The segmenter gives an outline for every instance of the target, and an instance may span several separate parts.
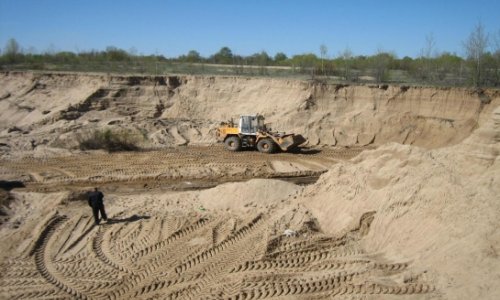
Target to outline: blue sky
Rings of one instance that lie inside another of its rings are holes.
[[[34,47],[38,52],[67,50],[76,52],[94,49],[103,51],[108,45],[128,50],[134,48],[141,54],[161,54],[172,58],[193,49],[208,57],[224,46],[229,47],[235,54],[248,55],[265,50],[272,56],[277,52],[283,52],[288,55],[311,53],[319,54],[320,44],[327,45],[329,57],[335,57],[348,46],[355,55],[372,55],[378,50],[393,51],[400,57],[408,56],[417,57],[424,46],[426,36],[433,34],[437,50],[463,54],[462,44],[476,24],[482,23],[488,33],[500,35],[500,0],[432,0],[401,0],[389,1],[347,0],[341,1],[329,0],[248,0],[244,1],[214,0],[162,0],[0,0],[0,48],[4,47],[9,38],[15,38],[24,49]]]

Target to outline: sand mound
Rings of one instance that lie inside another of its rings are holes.
[[[67,198],[67,193],[63,192],[50,194],[28,193],[19,193],[15,191],[11,191],[9,205],[8,209],[9,219],[0,229],[0,235],[3,240],[8,240],[9,242],[2,245],[2,250],[0,253],[0,262],[13,255],[27,255],[30,250],[33,246],[39,234],[46,226],[49,219],[56,213],[57,205]]]
[[[273,206],[275,207],[279,200],[284,200],[297,193],[302,188],[294,184],[278,180],[258,179],[254,179],[246,182],[224,184],[200,193],[199,198],[200,204],[207,209],[218,210],[253,211],[258,211],[263,209],[267,209]]]
[[[423,278],[411,278],[411,262],[385,259],[365,252],[361,244],[373,219],[372,215],[366,213],[354,228],[345,234],[331,235],[320,232],[312,215],[302,205],[292,205],[281,196],[297,188],[285,182],[253,180],[246,186],[241,183],[228,184],[211,190],[175,193],[118,194],[106,193],[105,198],[110,221],[100,226],[94,226],[86,201],[70,201],[71,194],[41,194],[17,192],[15,196],[19,215],[24,217],[15,231],[5,225],[0,232],[0,237],[10,242],[2,247],[2,255],[11,254],[4,260],[0,256],[0,298],[123,299],[323,299],[345,295],[373,299],[380,295],[410,299],[435,296],[434,285]],[[233,212],[217,209],[200,209],[200,200],[209,205],[217,201],[237,209]],[[263,204],[245,211],[246,204],[258,202]],[[29,203],[37,201],[37,206],[29,209]],[[241,192],[235,201],[231,194]]]
[[[369,252],[380,253],[391,259],[413,260],[417,271],[433,279],[447,299],[498,299],[500,295],[498,285],[500,242],[500,220],[498,216],[500,205],[498,198],[500,191],[500,164],[499,159],[500,109],[496,109],[487,123],[459,146],[430,151],[398,144],[390,144],[371,151],[363,152],[350,163],[340,163],[320,178],[319,183],[304,190],[302,203],[309,208],[318,219],[322,229],[333,234],[348,230],[366,212],[375,212],[375,217],[364,243]]]

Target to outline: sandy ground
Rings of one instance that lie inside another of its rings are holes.
[[[298,152],[266,155],[250,151],[230,153],[218,145],[204,146],[194,144],[134,153],[81,152],[68,147],[56,147],[50,142],[22,147],[22,141],[42,137],[50,140],[65,128],[68,137],[82,125],[111,121],[114,109],[88,110],[71,123],[36,123],[36,115],[26,116],[21,107],[14,115],[13,96],[3,97],[10,100],[11,118],[0,137],[4,144],[0,161],[0,241],[0,299],[390,299],[500,299],[500,261],[500,203],[497,198],[500,193],[500,111],[494,91],[486,92],[476,110],[472,109],[476,93],[466,99],[464,90],[435,90],[437,96],[430,97],[429,90],[420,89],[422,101],[394,97],[391,115],[399,120],[399,127],[378,132],[373,135],[386,138],[383,143],[367,147],[360,144],[367,126],[353,127],[356,148],[319,147]],[[84,193],[97,184],[104,192],[109,221],[95,227]],[[227,79],[237,100],[254,89],[256,94],[266,95],[260,80]],[[169,98],[174,109],[180,102],[173,101],[180,95],[197,104],[204,94],[214,90],[199,90],[189,98],[183,94],[195,88],[177,89],[188,83],[168,78],[165,84],[176,94]],[[351,99],[365,98],[364,89],[373,91],[372,103],[384,103],[380,95],[396,87],[352,89]],[[98,77],[62,77],[70,91],[78,80],[91,90],[104,79]],[[24,75],[17,79],[9,75],[2,83],[7,90],[33,81]],[[450,120],[438,122],[430,117],[430,107],[443,107]],[[278,82],[270,87],[275,94],[284,87],[302,89],[301,83]],[[345,104],[366,117],[365,102],[346,100]],[[192,121],[170,119],[167,136],[177,136],[172,128]],[[220,87],[222,83],[210,78],[187,78],[201,85],[211,84]],[[413,118],[395,108],[409,102],[413,103]],[[337,114],[331,105],[312,113],[309,120],[328,112]],[[176,110],[180,116],[186,108],[194,114],[208,111],[195,105]],[[90,114],[99,114],[98,122],[78,123]],[[417,115],[426,115],[430,121],[414,127]],[[358,122],[354,114],[341,121],[350,126]],[[186,129],[170,142],[169,147],[188,135]],[[396,143],[402,134],[415,143]],[[315,96],[316,106],[330,98]],[[376,130],[380,124],[374,118],[371,129]],[[295,92],[288,95],[294,99],[303,97]],[[44,88],[34,86],[26,95]],[[323,118],[318,124],[324,127],[329,121]],[[30,129],[24,122],[40,125]],[[7,131],[15,125],[22,131]],[[450,101],[463,104],[451,107]],[[289,118],[283,125],[296,122]],[[48,89],[49,94],[61,91]],[[208,140],[200,133],[200,140]]]

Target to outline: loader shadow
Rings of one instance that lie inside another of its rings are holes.
[[[278,149],[274,152],[269,155],[280,154],[295,154],[308,155],[312,155],[317,154],[322,152],[323,151],[319,149],[299,148],[294,148],[287,151],[283,151],[280,149]],[[242,153],[246,152],[255,153],[257,150],[255,148],[249,147],[245,147],[236,152],[237,153]],[[264,155],[268,155],[270,154],[262,153]]]
[[[295,148],[288,151],[286,152],[288,153],[295,154],[308,155],[312,155],[317,154],[323,152],[319,149],[315,149],[301,148]]]
[[[2,189],[6,191],[9,191],[15,188],[21,188],[25,187],[24,183],[20,181],[12,181],[0,180],[0,189]]]

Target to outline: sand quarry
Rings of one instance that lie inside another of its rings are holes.
[[[0,74],[0,299],[500,299],[500,91],[488,89],[442,88],[378,85],[334,85],[283,79],[195,76],[125,76],[97,74],[9,72]],[[302,134],[309,140],[301,151],[268,155],[252,151],[229,152],[215,142],[214,131],[220,122],[247,113],[263,113],[274,129]],[[144,151],[112,153],[78,150],[79,137],[97,128],[125,129],[136,137]],[[98,185],[104,193],[109,222],[94,227],[91,211],[86,202],[86,191]]]

